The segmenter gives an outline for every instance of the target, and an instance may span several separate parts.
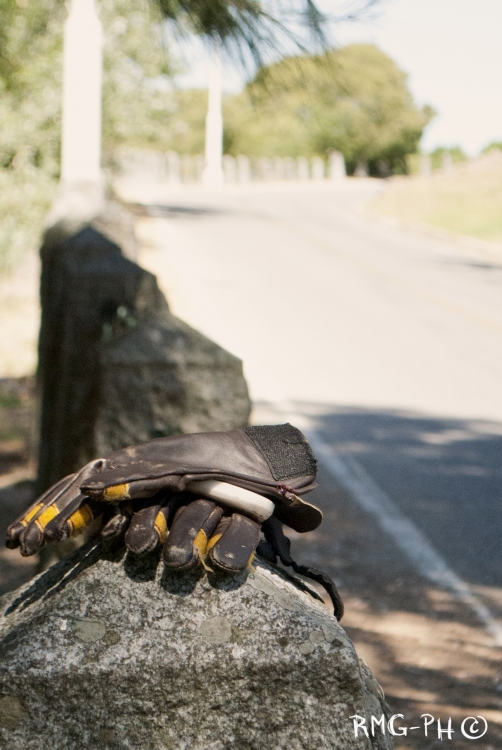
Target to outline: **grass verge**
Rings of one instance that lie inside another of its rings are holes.
[[[452,233],[466,235],[490,242],[502,244],[502,152],[492,151],[474,160],[454,166],[450,174],[434,173],[429,177],[410,177],[391,180],[389,188],[375,200],[369,209],[378,214],[392,217],[409,224],[426,224]]]

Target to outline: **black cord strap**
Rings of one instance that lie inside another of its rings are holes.
[[[297,564],[293,559],[290,552],[291,543],[288,537],[284,534],[282,523],[272,515],[262,526],[267,544],[268,560],[271,552],[275,558],[279,557],[281,563],[287,567],[291,567],[297,574],[311,579],[322,585],[328,594],[333,604],[335,617],[339,622],[343,616],[344,606],[336,586],[332,580],[323,572],[315,568],[310,567]]]

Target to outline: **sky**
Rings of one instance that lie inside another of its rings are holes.
[[[502,0],[382,0],[379,12],[367,21],[333,27],[334,38],[339,47],[352,42],[372,42],[391,57],[409,76],[409,85],[417,104],[431,104],[438,114],[426,129],[421,147],[428,152],[438,146],[460,145],[469,155],[474,155],[490,142],[502,140]],[[207,86],[207,57],[202,47],[194,46],[186,53],[191,72],[179,78],[179,86]],[[226,61],[224,68],[224,88],[230,92],[239,91],[244,82],[243,74]],[[342,2],[335,0],[318,0],[320,7],[327,13],[339,12]]]

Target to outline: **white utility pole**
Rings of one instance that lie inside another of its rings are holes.
[[[215,43],[211,55],[209,70],[208,108],[206,119],[205,164],[202,176],[203,183],[211,187],[218,187],[224,183],[224,175],[222,165],[223,139],[222,94],[221,58],[219,46]]]
[[[65,185],[80,182],[101,183],[101,108],[102,86],[102,27],[96,11],[94,0],[70,0],[71,4],[64,31],[63,82],[61,182]]]

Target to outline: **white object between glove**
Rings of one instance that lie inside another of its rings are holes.
[[[250,517],[260,523],[268,519],[274,513],[275,505],[271,500],[251,491],[228,483],[215,480],[205,480],[207,481],[192,482],[187,485],[187,490],[189,491],[217,501],[223,505],[233,508],[241,513]]]

